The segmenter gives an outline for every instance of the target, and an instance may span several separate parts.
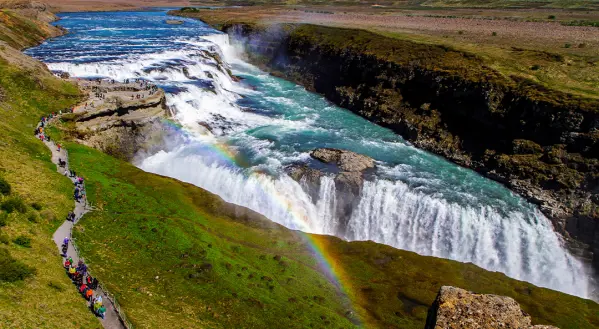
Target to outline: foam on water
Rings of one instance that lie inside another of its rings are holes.
[[[474,263],[489,270],[500,271],[512,277],[587,298],[592,287],[586,267],[568,253],[548,220],[534,207],[498,184],[428,153],[414,148],[393,133],[335,106],[294,84],[268,75],[242,60],[239,47],[230,44],[227,37],[196,21],[186,20],[184,26],[164,24],[166,13],[82,13],[65,15],[60,24],[72,30],[70,34],[29,50],[30,54],[43,60],[54,70],[68,72],[75,77],[102,76],[116,79],[141,78],[153,81],[168,90],[167,103],[175,115],[174,119],[183,126],[182,136],[165,144],[173,146],[146,156],[136,164],[144,170],[172,177],[194,184],[219,195],[227,201],[248,207],[287,227],[313,233],[332,234],[350,240],[371,240],[423,254]],[[284,166],[297,163],[316,163],[309,155],[309,151],[318,147],[331,147],[351,150],[375,158],[378,167],[372,178],[365,182],[349,217],[338,215],[338,205],[347,195],[337,189],[332,173],[322,177],[316,195],[309,194],[305,181],[296,182],[285,173]],[[225,146],[240,162],[235,165],[223,160],[215,150],[215,145]],[[239,82],[229,76],[230,69],[244,80]],[[299,224],[292,214],[307,220]]]

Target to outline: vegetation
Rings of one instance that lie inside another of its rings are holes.
[[[73,206],[72,196],[72,184],[63,176],[56,172],[56,167],[50,162],[50,152],[33,134],[35,124],[42,115],[71,106],[79,100],[79,92],[73,85],[57,80],[48,72],[25,56],[5,45],[0,48],[0,141],[0,175],[11,187],[10,196],[0,197],[3,208],[9,206],[15,210],[11,213],[1,212],[5,226],[0,228],[0,306],[0,328],[101,328],[100,322],[93,317],[65,275],[56,246],[52,240],[52,233]],[[29,205],[34,203],[44,208],[36,223],[28,219],[33,210]],[[22,34],[16,45],[33,45],[39,40]],[[25,248],[13,242],[28,244],[19,236],[28,237],[31,248]],[[4,33],[8,22],[4,19],[0,24],[0,33]],[[50,283],[66,287],[63,291],[55,290]]]
[[[306,327],[348,327],[423,328],[427,310],[441,285],[453,285],[483,293],[494,293],[514,297],[537,323],[553,324],[563,328],[595,328],[599,323],[599,306],[594,302],[535,287],[471,265],[419,255],[370,242],[346,242],[333,237],[297,234],[248,211],[225,204],[217,197],[196,187],[167,178],[146,173],[129,164],[81,145],[66,143],[73,168],[86,178],[87,195],[97,210],[85,216],[75,233],[78,244],[95,275],[115,293],[128,316],[139,327],[171,327],[174,322],[185,327],[221,328]],[[0,115],[0,171],[12,189],[8,204],[15,205],[0,233],[0,302],[0,328],[63,328],[68,327],[99,328],[100,324],[86,308],[64,274],[56,248],[51,239],[52,233],[72,207],[72,183],[56,171],[46,147],[32,136],[35,124],[42,115],[72,106],[81,96],[73,85],[58,80],[36,66],[16,66],[0,58],[0,88],[3,94]],[[341,293],[335,280],[324,274],[311,245],[321,246],[334,269],[341,274],[339,281],[347,295]],[[450,58],[456,58],[452,50],[445,50]],[[55,130],[53,137],[61,139]]]
[[[21,213],[25,213],[27,211],[27,207],[21,198],[17,197],[12,197],[5,200],[0,204],[0,208],[10,214],[11,213],[15,211],[17,211]]]
[[[499,81],[503,80],[502,84],[520,84],[522,88],[535,94],[537,98],[544,99],[548,91],[558,91],[566,94],[554,94],[556,100],[574,97],[588,98],[587,107],[596,108],[595,103],[599,97],[599,68],[596,47],[593,40],[585,40],[585,46],[565,48],[563,41],[558,41],[532,44],[529,37],[520,38],[498,30],[493,30],[477,33],[464,29],[464,25],[456,25],[455,33],[438,33],[435,29],[427,30],[428,24],[440,24],[433,20],[422,22],[422,28],[417,31],[406,30],[396,25],[385,26],[375,19],[360,21],[355,24],[348,24],[349,19],[329,22],[322,20],[315,19],[315,26],[308,24],[301,24],[302,34],[308,34],[307,30],[312,29],[322,41],[345,38],[347,42],[335,42],[334,45],[343,46],[357,42],[366,45],[362,40],[369,39],[369,51],[375,52],[387,59],[391,53],[396,58],[404,58],[404,62],[411,60],[425,61],[428,67],[438,68],[461,67],[456,73],[472,72],[471,76],[489,80]],[[200,19],[219,29],[236,24],[244,25],[253,30],[264,30],[271,21],[292,24],[298,21],[306,21],[300,16],[296,17],[288,11],[259,8],[238,9],[216,10],[194,9],[188,12],[172,12],[177,15]],[[414,58],[412,48],[423,54],[423,59]],[[535,64],[543,68],[538,70],[529,70]],[[473,19],[472,24],[480,25],[482,21]],[[522,25],[522,29],[531,29],[531,25]],[[539,27],[533,33],[542,33],[543,29]],[[445,58],[447,52],[450,56]]]
[[[0,194],[5,195],[6,195],[10,194],[11,190],[10,182],[9,184],[4,178],[0,177]]]
[[[185,327],[200,326],[207,328],[246,328],[279,326],[293,328],[318,327],[357,327],[360,323],[379,328],[423,328],[428,309],[441,285],[453,285],[479,292],[513,296],[533,318],[536,323],[553,324],[563,328],[594,328],[599,322],[599,304],[509,279],[502,274],[485,271],[473,265],[419,255],[370,242],[347,242],[328,236],[302,235],[284,228],[254,214],[231,208],[216,196],[191,185],[144,172],[129,164],[82,145],[66,143],[73,168],[85,177],[88,197],[97,210],[84,217],[75,233],[76,240],[96,276],[116,294],[128,317],[137,327],[163,327],[174,321]],[[340,279],[340,285],[346,288],[347,299],[341,294],[333,280],[324,275],[307,241],[314,241],[324,249],[334,268],[344,272]]]
[[[7,250],[3,248],[0,248],[0,282],[13,282],[23,280],[28,277],[35,275],[36,270],[13,258]]]
[[[21,235],[19,236],[13,240],[14,243],[20,246],[28,248],[31,248],[31,238],[23,235]]]
[[[58,35],[60,30],[52,26],[20,14],[12,10],[6,9],[0,9],[0,40],[5,42],[10,46],[17,49],[21,49],[27,47],[40,43],[48,37]]]

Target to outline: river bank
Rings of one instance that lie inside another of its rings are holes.
[[[83,254],[97,276],[117,295],[129,319],[138,327],[161,328],[177,323],[181,325],[222,328],[283,326],[288,327],[330,326],[421,329],[425,323],[427,310],[442,285],[462,286],[469,290],[515,297],[534,322],[555,324],[562,328],[592,328],[597,321],[597,303],[546,289],[468,264],[413,253],[370,242],[349,242],[326,235],[305,234],[282,227],[246,208],[233,205],[200,188],[169,178],[144,172],[128,163],[81,144],[71,142],[66,129],[52,130],[52,137],[69,150],[70,166],[85,178],[88,198],[98,210],[87,214],[74,233]],[[0,85],[9,97],[1,101],[12,111],[4,112],[1,122],[6,129],[0,131],[8,145],[1,144],[3,174],[29,202],[35,201],[59,214],[52,219],[44,214],[39,224],[22,214],[12,215],[2,231],[12,238],[19,234],[32,234],[32,249],[13,244],[5,248],[39,269],[38,274],[24,282],[1,284],[2,320],[9,326],[64,326],[67,318],[76,326],[96,327],[98,323],[81,304],[80,297],[63,287],[64,271],[58,265],[55,244],[49,237],[72,206],[72,183],[54,170],[50,153],[32,134],[33,124],[42,115],[71,107],[85,96],[73,84],[53,78],[45,68],[42,77],[24,73],[19,66],[5,67],[3,62],[0,68],[13,74],[0,80]],[[186,76],[203,70],[168,71],[184,62],[167,58],[162,62],[149,64],[134,56],[134,63],[147,64],[104,71],[102,65],[92,63],[90,71],[73,66],[73,72],[109,72],[119,76],[145,73],[163,82],[167,71],[192,84],[197,82]],[[226,74],[226,69],[212,60],[196,54],[212,54],[192,49],[188,53],[207,61],[210,75]],[[203,83],[207,95],[214,95],[221,90]],[[135,15],[109,14],[128,23]],[[84,56],[94,55],[80,44],[76,49]],[[64,61],[65,50],[51,53]],[[227,107],[214,107],[217,113],[226,114]],[[210,173],[189,165],[206,177]],[[48,44],[59,45],[65,40],[57,39]],[[520,319],[532,321],[518,310]],[[98,16],[96,20],[106,23],[106,16]],[[58,272],[56,279],[45,273]],[[332,111],[336,117],[345,112]],[[93,321],[82,323],[86,316]],[[82,316],[74,318],[77,310]],[[361,126],[369,122],[357,121]]]
[[[209,21],[246,47],[249,60],[276,75],[295,82],[324,95],[329,100],[383,126],[391,128],[418,147],[440,155],[462,166],[470,168],[505,185],[539,207],[553,222],[555,229],[566,238],[574,253],[591,260],[598,244],[596,237],[598,200],[596,193],[597,139],[595,131],[597,119],[597,100],[546,89],[531,81],[505,77],[485,65],[482,59],[457,50],[389,38],[363,31],[305,25],[284,25],[274,26],[219,20],[219,11],[213,10],[182,15],[201,19],[205,13]]]

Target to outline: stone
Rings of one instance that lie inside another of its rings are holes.
[[[173,25],[180,25],[184,24],[184,21],[180,20],[165,20],[166,24]]]
[[[512,329],[557,329],[556,327],[543,325],[532,325],[530,316],[521,309],[519,304],[513,299],[509,297],[487,294],[478,294],[454,287],[448,286],[442,286],[435,301],[429,310],[425,327],[425,329],[493,329],[499,328]]]
[[[328,148],[320,148],[314,150],[310,153],[311,157],[325,163],[336,164],[341,171],[350,172],[361,172],[370,168],[374,168],[374,160],[367,156],[356,153],[351,151]]]

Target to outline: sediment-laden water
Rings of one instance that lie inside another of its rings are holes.
[[[590,296],[592,287],[586,267],[567,252],[548,220],[533,206],[500,185],[433,155],[415,148],[393,133],[329,103],[320,96],[308,92],[298,85],[273,77],[242,61],[226,36],[200,22],[186,19],[184,25],[167,25],[165,12],[65,13],[59,23],[72,33],[28,50],[29,54],[47,63],[52,70],[65,71],[76,77],[142,78],[152,81],[168,91],[167,104],[175,114],[174,134],[166,141],[164,150],[154,154],[140,154],[136,164],[142,169],[189,182],[222,196],[225,200],[248,207],[287,227],[310,232],[336,235],[349,240],[371,240],[423,254],[474,263],[489,270],[500,271],[511,277],[583,297]],[[287,165],[305,163],[315,166],[320,165],[309,156],[309,151],[319,147],[341,148],[367,155],[376,160],[377,168],[364,184],[349,216],[339,216],[337,204],[345,195],[335,187],[332,173],[322,177],[318,193],[308,194],[306,187],[290,178],[284,170]],[[229,74],[229,69],[242,80],[237,82]]]

